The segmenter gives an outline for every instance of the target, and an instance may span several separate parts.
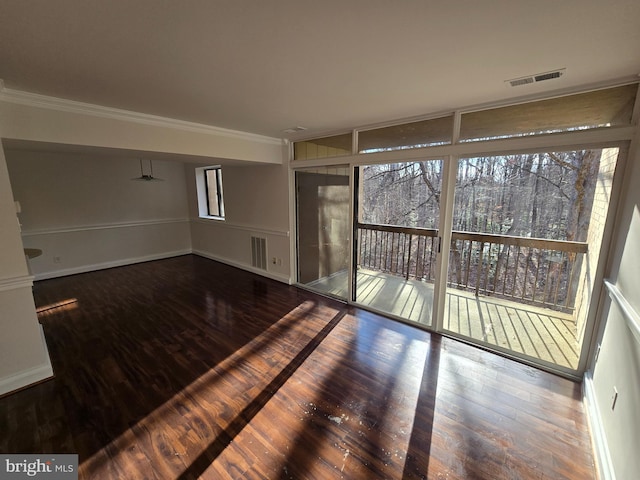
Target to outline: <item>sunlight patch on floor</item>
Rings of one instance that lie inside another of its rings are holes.
[[[75,298],[70,298],[61,301],[43,306],[36,309],[37,315],[54,309],[57,311],[63,311],[72,310],[78,308],[78,300]]]
[[[471,292],[447,288],[443,328],[453,333],[476,340],[481,344],[496,347],[570,368],[577,369],[579,349],[576,339],[576,325],[570,315],[543,308],[487,296],[476,296]],[[431,325],[431,318],[433,302],[433,284],[372,271],[359,269],[357,279],[357,303],[423,325]],[[321,291],[346,298],[347,272],[343,271],[309,285]]]
[[[106,469],[118,472],[118,466],[142,462],[151,464],[154,471],[159,472],[166,478],[177,478],[205,451],[244,409],[262,393],[264,389],[281,371],[272,372],[268,375],[259,375],[260,370],[267,361],[287,367],[290,359],[296,353],[278,348],[278,337],[296,327],[301,319],[315,315],[314,311],[318,306],[316,302],[305,301],[222,361],[185,387],[82,463],[81,470],[91,477]],[[165,438],[167,429],[192,447],[181,451],[163,451],[177,443]],[[145,451],[159,452],[154,459],[140,454],[137,445],[150,442],[156,447]],[[255,382],[248,388],[238,380],[248,376],[255,372]],[[336,315],[338,310],[322,305],[322,315]],[[230,403],[229,398],[235,399],[235,403]]]

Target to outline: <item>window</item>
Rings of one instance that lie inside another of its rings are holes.
[[[207,214],[210,216],[224,218],[224,208],[222,184],[222,171],[221,167],[213,167],[205,170],[205,181],[207,196]]]
[[[572,131],[626,125],[630,124],[638,87],[637,83],[624,86],[521,104],[461,114],[460,142],[465,142]]]
[[[225,216],[225,212],[223,196],[222,175],[222,166],[208,166],[206,167],[199,167],[195,169],[195,173],[198,203],[198,213],[200,218],[208,218],[218,220],[224,220]]]
[[[294,143],[294,159],[299,160],[307,159],[326,158],[339,156],[350,155],[352,151],[352,132],[338,135],[297,142]]]
[[[518,104],[461,113],[459,131],[455,126],[454,115],[404,123],[372,129],[355,129],[357,135],[355,153],[365,154],[448,145],[459,143],[473,142],[615,127],[631,125],[638,88],[638,83]],[[344,134],[294,142],[294,160],[307,160],[352,155],[353,132]]]
[[[426,147],[431,146],[451,144],[453,127],[453,114],[445,117],[401,124],[371,130],[361,131],[358,137],[358,153],[370,153]]]

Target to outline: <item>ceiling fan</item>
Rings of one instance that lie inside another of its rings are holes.
[[[140,159],[140,171],[141,175],[139,177],[133,178],[130,180],[141,181],[164,181],[164,179],[158,178],[153,176],[153,169],[152,160],[148,160],[149,168],[149,173],[147,174],[144,172],[142,159]]]

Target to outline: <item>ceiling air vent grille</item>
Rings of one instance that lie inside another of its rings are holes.
[[[512,87],[514,87],[536,83],[543,81],[554,79],[561,77],[565,72],[565,68],[557,70],[533,75],[509,80],[505,81],[506,84]]]
[[[535,81],[533,77],[527,77],[518,79],[512,80],[508,81],[512,87],[524,85],[534,83]]]
[[[537,75],[534,77],[536,82],[558,78],[562,75],[562,71],[554,71],[556,72],[551,72]]]

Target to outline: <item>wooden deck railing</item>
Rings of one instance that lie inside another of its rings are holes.
[[[449,287],[470,291],[478,295],[490,295],[567,312],[573,312],[578,280],[578,276],[587,247],[586,243],[453,231],[451,242],[447,283]],[[429,282],[434,281],[439,241],[438,230],[387,225],[359,224],[357,230],[359,267]]]

